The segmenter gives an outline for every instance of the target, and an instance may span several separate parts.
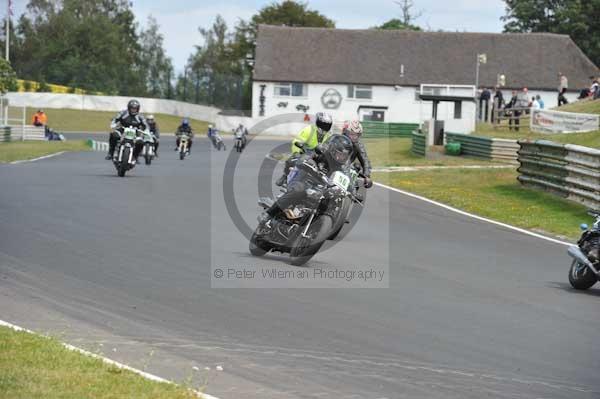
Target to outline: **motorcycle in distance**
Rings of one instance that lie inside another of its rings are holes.
[[[583,231],[582,235],[576,245],[568,247],[568,253],[573,259],[569,272],[569,281],[573,288],[580,290],[586,290],[590,288],[597,282],[600,277],[600,212],[592,211],[587,212],[596,219],[591,229],[585,223],[580,226]]]
[[[304,265],[315,255],[330,235],[335,222],[333,216],[336,212],[336,208],[340,208],[346,195],[354,196],[351,191],[352,178],[344,171],[336,171],[329,178],[310,158],[306,158],[290,172],[289,181],[297,176],[302,177],[306,185],[305,194],[305,199],[291,208],[286,209],[278,215],[263,223],[259,223],[250,240],[249,247],[250,253],[255,256],[264,256],[268,251],[273,251],[290,254],[290,264],[297,266]],[[275,202],[270,198],[261,198],[258,202],[262,208],[267,209]]]
[[[234,137],[235,141],[234,146],[236,152],[241,153],[245,147],[245,139],[244,134],[241,130],[237,129],[239,130],[233,130]]]
[[[179,139],[179,148],[178,146],[179,158],[180,160],[184,160],[185,157],[188,153],[188,143],[189,137],[185,134],[183,134],[178,137]]]
[[[136,161],[133,154],[136,141],[141,140],[140,136],[144,134],[144,131],[131,127],[124,127],[122,134],[118,128],[114,129],[120,137],[117,148],[113,157],[113,162],[116,168],[119,177],[124,177],[127,171],[132,169],[135,167]]]
[[[215,148],[219,151],[221,150],[225,151],[226,149],[226,147],[221,136],[217,133],[215,133],[211,138],[212,143],[214,147]]]
[[[150,131],[144,131],[143,136],[144,146],[142,152],[146,165],[151,165],[152,161],[155,157],[154,144],[155,141],[154,136]]]

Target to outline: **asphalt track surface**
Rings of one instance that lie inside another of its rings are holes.
[[[252,258],[248,255],[247,242],[227,213],[221,184],[228,153],[212,151],[205,139],[196,140],[192,156],[181,162],[172,150],[172,137],[164,138],[161,156],[151,167],[140,165],[125,178],[119,178],[101,153],[70,153],[33,163],[0,166],[0,319],[40,332],[57,334],[64,340],[169,379],[207,382],[206,392],[221,398],[596,398],[600,396],[599,289],[582,293],[571,290],[567,281],[568,260],[565,247],[464,216],[377,186],[370,191],[363,217],[342,242],[318,256],[307,270],[334,268],[345,264],[380,265],[389,268],[389,288],[271,289],[246,288],[218,289],[210,287],[214,268],[255,264],[288,269],[281,257]],[[255,139],[240,159],[235,179],[235,192],[241,216],[254,228],[257,209],[256,172],[266,153],[281,143]]]

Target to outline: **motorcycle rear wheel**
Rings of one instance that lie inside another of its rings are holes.
[[[597,276],[586,266],[582,264],[576,260],[573,260],[571,267],[569,271],[569,281],[573,288],[580,290],[586,290],[592,287],[598,280]]]

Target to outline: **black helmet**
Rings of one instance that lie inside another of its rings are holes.
[[[129,101],[127,107],[129,114],[134,116],[138,114],[140,110],[140,105],[139,101],[133,99]]]
[[[352,155],[353,149],[353,144],[351,140],[347,137],[343,135],[336,134],[331,137],[326,143],[325,155],[331,163],[332,161],[339,165],[343,165],[349,160]]]
[[[316,124],[317,128],[321,129],[323,133],[329,132],[331,130],[332,124],[332,119],[331,115],[322,112],[318,112],[316,115]]]

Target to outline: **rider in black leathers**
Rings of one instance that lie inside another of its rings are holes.
[[[124,127],[133,127],[142,130],[146,130],[148,126],[146,119],[139,113],[140,109],[140,103],[136,100],[130,100],[127,105],[127,109],[117,114],[117,116],[111,121],[111,129],[113,129],[109,137],[109,150],[106,159],[110,161],[113,157],[116,146],[121,137],[117,131],[118,130],[121,134]],[[139,140],[135,142],[133,154],[134,159],[137,159],[143,147],[143,142]]]
[[[147,119],[149,132],[150,131],[154,136],[154,152],[156,157],[158,158],[158,152],[159,144],[160,132],[157,124],[155,119],[153,115],[149,115]]]
[[[348,162],[352,155],[353,149],[353,144],[348,138],[342,135],[333,135],[325,144],[321,144],[316,147],[314,154],[306,155],[297,161],[299,163],[305,160],[313,162],[323,171],[329,176]],[[291,178],[286,191],[271,207],[261,214],[258,218],[259,223],[264,223],[280,212],[295,204],[299,203],[306,197],[306,186],[304,177],[301,172]]]

